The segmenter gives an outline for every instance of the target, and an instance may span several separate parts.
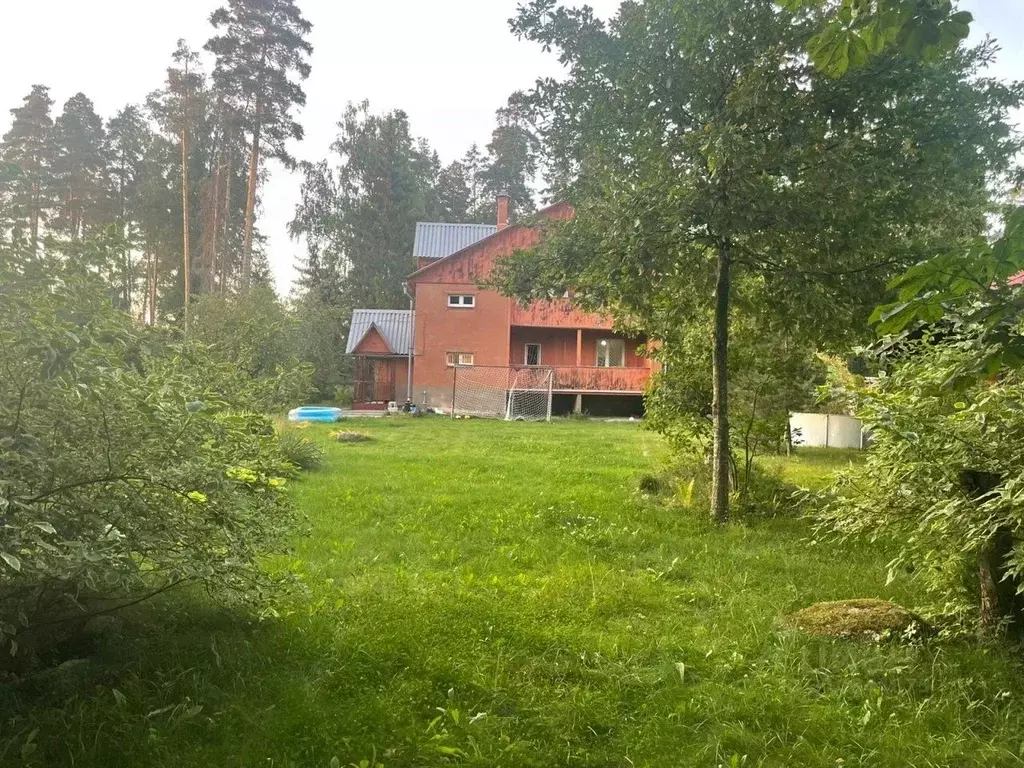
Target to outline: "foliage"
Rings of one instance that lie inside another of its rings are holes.
[[[814,350],[783,332],[775,331],[755,318],[739,316],[733,320],[730,363],[730,411],[732,454],[735,458],[732,485],[742,502],[755,482],[754,461],[759,454],[781,452],[786,446],[790,414],[808,409],[815,400],[816,385],[823,378],[824,370]],[[647,399],[648,426],[665,435],[679,453],[710,457],[712,445],[712,369],[705,351],[709,327],[691,324],[683,326],[652,353],[665,365]]]
[[[1024,271],[1024,206],[1008,211],[1003,234],[993,242],[982,236],[974,238],[963,250],[939,253],[918,263],[893,280],[890,287],[897,293],[896,301],[879,307],[872,317],[880,335],[893,337],[898,345],[900,335],[921,326],[952,322],[962,329],[972,329],[988,354],[964,359],[973,366],[960,371],[962,375],[990,377],[1005,369],[1024,368],[1024,338],[1020,331],[1019,319],[1024,308],[1024,294],[1019,277]]]
[[[181,595],[125,617],[124,639],[109,650],[70,694],[40,683],[0,686],[0,756],[13,764],[33,730],[39,749],[25,768],[72,764],[79,768],[261,765],[319,767],[380,762],[389,767],[458,764],[473,768],[552,768],[572,765],[621,766],[626,753],[637,767],[710,768],[747,754],[746,766],[1002,766],[1016,763],[1024,724],[1024,677],[1018,653],[1011,648],[925,639],[915,644],[835,642],[780,631],[779,617],[821,601],[876,597],[914,608],[922,597],[903,582],[885,586],[886,550],[878,545],[811,543],[803,520],[781,519],[721,528],[633,492],[638,475],[660,472],[669,456],[660,438],[634,425],[561,421],[549,424],[381,418],[359,427],[375,440],[356,449],[326,439],[333,426],[311,427],[306,433],[326,446],[325,470],[291,486],[296,500],[314,527],[287,563],[308,584],[309,598],[285,602],[274,620],[245,622]],[[808,451],[795,459],[771,458],[823,478],[850,455]]]
[[[217,379],[228,372],[195,344],[183,345],[163,334],[136,329],[127,315],[113,308],[101,282],[87,272],[53,263],[47,280],[28,279],[5,268],[0,286],[0,500],[0,638],[11,655],[53,639],[55,624],[83,620],[182,584],[201,583],[212,592],[248,599],[264,607],[269,582],[260,562],[267,553],[284,550],[293,515],[282,493],[281,459],[269,420],[240,410],[258,405],[239,396],[250,391],[247,383],[235,387],[236,401],[224,396]],[[233,367],[235,380],[245,376]]]
[[[285,429],[279,435],[278,446],[287,461],[299,470],[310,471],[318,469],[322,466],[324,459],[324,451],[320,445],[296,430],[292,429]]]
[[[535,0],[523,6],[513,25],[518,34],[557,51],[569,74],[565,81],[543,80],[516,103],[532,119],[576,210],[576,218],[533,253],[522,253],[505,262],[497,277],[507,291],[527,300],[568,284],[583,308],[602,309],[666,344],[680,323],[705,325],[713,313],[714,340],[707,354],[713,360],[716,489],[728,482],[728,342],[731,311],[748,305],[803,342],[837,344],[857,336],[888,279],[927,254],[953,251],[983,230],[990,206],[989,181],[1002,182],[1020,143],[1008,125],[1008,111],[1021,103],[1021,88],[984,79],[977,73],[995,55],[992,44],[947,54],[928,65],[892,50],[836,81],[818,72],[803,53],[820,24],[816,13],[790,13],[765,0],[664,0],[623,4],[617,17],[606,25],[588,9],[566,9],[552,0]],[[724,493],[716,493],[715,517],[727,515]]]
[[[303,139],[303,129],[293,116],[292,109],[305,105],[305,94],[300,84],[310,76],[311,70],[308,60],[314,50],[307,39],[313,29],[293,0],[227,0],[226,4],[211,15],[210,21],[216,32],[204,47],[216,57],[213,81],[225,104],[231,111],[238,125],[250,133],[250,145],[241,270],[242,288],[251,286],[255,215],[260,162],[265,155],[276,159],[290,168],[296,164],[289,151],[288,141]]]
[[[236,392],[235,399],[262,413],[285,410],[306,401],[313,389],[313,369],[308,363],[300,362],[294,349],[294,343],[299,329],[294,316],[285,309],[271,289],[257,287],[233,297],[204,296],[194,306],[189,340],[209,349],[210,357],[218,362],[219,379],[222,383],[221,392]]]
[[[892,579],[909,572],[938,598],[940,611],[973,619],[982,600],[978,579],[979,556],[1000,533],[1008,532],[1014,542],[1005,564],[1004,582],[1014,589],[1024,564],[1019,544],[1024,527],[1020,501],[1024,462],[1021,437],[1024,432],[1024,382],[1019,373],[1008,373],[997,380],[963,378],[961,373],[989,351],[974,333],[944,328],[916,339],[902,338],[896,356],[890,354],[889,371],[874,385],[858,391],[858,414],[873,433],[873,446],[864,467],[841,475],[820,520],[825,528],[846,538],[860,537],[893,542],[898,549],[889,569]],[[991,478],[988,483],[970,478]]]
[[[827,20],[824,29],[808,42],[808,51],[816,66],[832,77],[843,76],[849,69],[866,66],[872,57],[881,55],[892,46],[909,56],[932,61],[955,49],[968,37],[973,17],[968,11],[956,11],[953,0],[778,0],[779,5],[790,10],[826,8]]]

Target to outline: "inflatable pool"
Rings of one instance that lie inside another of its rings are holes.
[[[317,407],[303,407],[292,410],[288,415],[289,422],[303,422],[334,423],[343,420],[343,414],[342,410],[337,408]]]

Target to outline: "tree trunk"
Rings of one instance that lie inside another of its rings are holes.
[[[158,291],[157,287],[158,281],[159,259],[158,252],[154,249],[150,254],[150,264],[151,268],[150,273],[149,293],[150,325],[155,325],[157,318],[157,305]]]
[[[41,184],[37,181],[33,184],[32,203],[32,209],[30,215],[30,231],[32,243],[32,249],[34,253],[38,251],[39,226],[41,215],[40,207],[41,207]]]
[[[224,235],[224,240],[221,258],[220,279],[220,291],[223,295],[227,292],[230,272],[232,248],[231,243],[231,196],[233,177],[233,152],[229,148],[225,181],[223,229]]]
[[[189,134],[186,115],[181,138],[182,164],[183,235],[183,266],[184,288],[184,318],[186,327],[188,326],[191,291],[190,217],[189,153]]]
[[[984,633],[994,633],[1005,627],[1018,637],[1024,630],[1024,600],[1019,593],[1020,581],[1009,574],[1009,564],[1013,554],[1014,542],[1013,532],[1006,528],[999,528],[981,547],[978,554],[979,601],[981,628]],[[966,470],[961,473],[961,484],[965,492],[971,499],[981,503],[996,490],[1002,481],[1001,477],[992,473],[973,470]]]
[[[251,282],[251,263],[258,178],[258,170],[261,126],[258,117],[254,128],[250,156],[245,217],[242,262],[242,289],[249,289]],[[257,115],[260,110],[257,106]]]
[[[209,227],[210,236],[209,243],[209,253],[207,259],[207,285],[203,287],[207,293],[214,293],[216,289],[218,257],[219,218],[220,204],[220,188],[222,168],[219,163],[220,158],[218,152],[218,163],[214,170],[212,182],[213,188],[210,197],[211,214],[212,220]]]
[[[1013,533],[1006,528],[998,530],[979,552],[979,578],[981,627],[984,632],[991,633],[996,632],[1004,626],[1004,622],[1009,622],[1007,627],[1014,635],[1020,635],[1022,628],[1022,608],[1018,594],[1018,580],[1007,575],[1008,564],[1013,552]]]
[[[713,429],[712,478],[711,498],[712,515],[715,522],[721,524],[727,522],[729,514],[730,460],[728,402],[728,358],[729,312],[731,280],[731,243],[726,239],[719,247],[718,255],[714,318],[713,361],[713,402],[712,407]]]

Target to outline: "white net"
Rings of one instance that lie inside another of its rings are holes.
[[[455,369],[455,381],[452,413],[453,417],[468,416],[480,418],[497,418],[534,421],[551,419],[552,392],[554,373],[551,368],[529,367],[478,367],[460,366]]]

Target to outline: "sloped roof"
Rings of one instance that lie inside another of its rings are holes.
[[[496,233],[498,229],[497,225],[471,224],[418,223],[416,228],[413,257],[417,259],[422,258],[444,258],[468,247]]]
[[[353,315],[346,354],[352,354],[374,327],[378,331],[396,355],[408,355],[411,347],[411,339],[412,313],[408,310],[355,310]]]

